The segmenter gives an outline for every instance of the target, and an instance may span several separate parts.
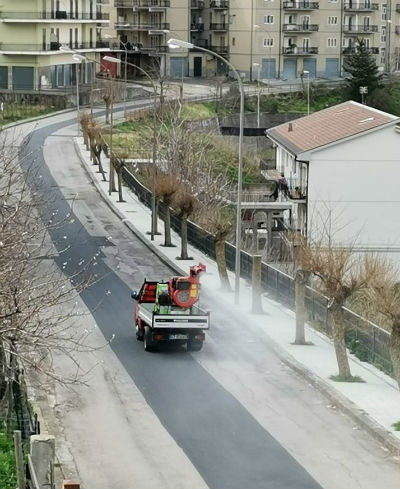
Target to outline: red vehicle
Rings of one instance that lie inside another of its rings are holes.
[[[180,344],[186,344],[188,350],[199,351],[202,347],[205,336],[204,331],[210,328],[209,314],[201,310],[196,304],[198,302],[200,289],[199,276],[206,269],[203,264],[190,267],[190,274],[186,277],[173,277],[167,282],[149,281],[145,280],[139,292],[133,291],[130,296],[135,300],[134,313],[137,339],[143,341],[145,350],[150,351],[159,345],[172,342]]]

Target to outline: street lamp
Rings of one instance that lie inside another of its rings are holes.
[[[366,104],[365,103],[365,96],[368,92],[368,87],[366,86],[360,86],[359,89],[360,95],[361,93],[362,101],[362,105]]]
[[[240,265],[241,225],[241,210],[242,188],[243,156],[242,158],[243,148],[244,108],[244,90],[242,80],[238,72],[232,64],[223,57],[216,53],[200,46],[196,46],[197,50],[203,51],[219,59],[227,65],[232,71],[239,84],[240,92],[240,112],[239,135],[238,158],[238,187],[236,225],[236,239],[235,244],[236,248],[235,255],[235,303],[239,304],[240,286]],[[195,48],[194,44],[184,41],[176,39],[169,39],[167,43],[170,48],[175,48],[180,47],[190,49]]]
[[[79,69],[78,67],[80,64],[85,58],[82,56],[78,54],[74,54],[72,57],[75,62],[76,70],[76,96],[77,116],[77,134],[79,137],[80,117],[80,112],[79,91]]]
[[[257,105],[257,128],[260,128],[260,71],[261,65],[258,63],[253,63],[253,67],[258,68],[257,84],[258,86]]]
[[[307,75],[307,114],[309,117],[310,113],[310,72],[307,70],[303,70],[303,75]]]
[[[152,156],[153,166],[156,170],[157,146],[156,148],[157,138],[156,133],[157,111],[157,89],[155,84],[149,73],[142,68],[132,63],[125,62],[125,64],[137,69],[146,76],[149,80],[152,86],[154,94],[153,115],[153,147]],[[154,236],[156,233],[157,223],[156,206],[155,189],[153,186],[151,212],[152,210],[151,227],[151,240],[154,240]],[[124,62],[118,58],[111,57],[105,56],[103,59],[112,63],[119,64]],[[152,184],[155,185],[155,179]]]

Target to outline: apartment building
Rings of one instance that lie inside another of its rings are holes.
[[[357,39],[363,39],[370,52],[376,57],[377,64],[387,71],[399,70],[400,48],[400,4],[394,4],[386,0],[374,4],[369,0],[144,0],[115,0],[117,20],[115,24],[115,36],[124,42],[124,49],[128,46],[130,59],[137,64],[151,64],[156,59],[163,73],[174,77],[187,76],[208,76],[225,72],[226,67],[223,62],[196,49],[171,51],[166,46],[167,39],[173,37],[189,41],[197,46],[209,49],[228,59],[247,78],[255,79],[259,76],[264,79],[282,78],[287,79],[297,78],[304,70],[312,77],[320,76],[330,78],[343,75],[343,60],[356,49]]]
[[[17,90],[34,90],[64,88],[76,84],[77,72],[81,83],[89,83],[94,71],[95,60],[99,52],[108,50],[108,43],[101,40],[101,28],[109,23],[108,14],[102,11],[102,6],[108,0],[3,0],[0,10],[0,89]],[[94,61],[81,63],[77,69],[70,53],[65,53],[59,50],[60,46],[66,46]]]

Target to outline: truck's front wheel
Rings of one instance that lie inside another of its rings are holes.
[[[154,345],[152,339],[152,334],[151,329],[147,326],[145,326],[144,331],[143,339],[145,352],[146,351],[151,351],[154,349]]]

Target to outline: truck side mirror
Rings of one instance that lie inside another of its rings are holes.
[[[136,291],[131,291],[131,298],[135,300],[139,299],[138,298],[138,292]]]

